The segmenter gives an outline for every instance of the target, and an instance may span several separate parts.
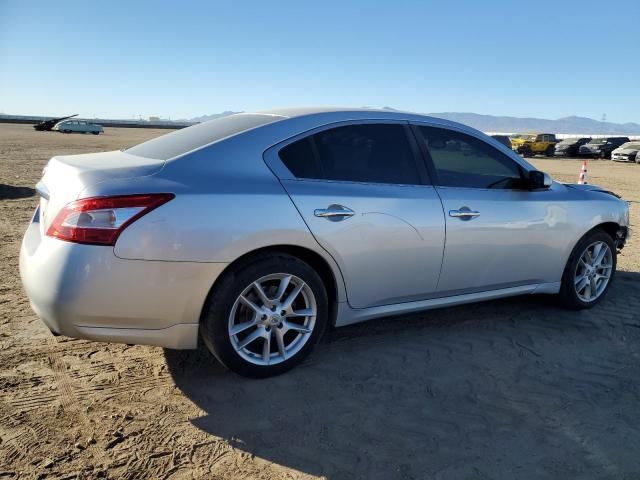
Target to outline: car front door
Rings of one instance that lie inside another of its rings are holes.
[[[429,126],[415,126],[414,130],[428,163],[438,194],[442,201],[446,218],[446,241],[443,265],[438,288],[439,295],[451,295],[542,283],[559,281],[564,266],[562,232],[567,226],[566,212],[561,203],[551,201],[554,193],[547,190],[532,191],[526,188],[524,169],[516,161],[479,138],[456,130]]]
[[[408,125],[403,122],[358,122],[327,127],[298,137],[272,148],[265,153],[265,160],[277,175],[317,241],[337,261],[344,279],[349,303],[355,309],[423,299],[435,294],[442,262],[445,222],[441,201],[428,179],[428,174]]]

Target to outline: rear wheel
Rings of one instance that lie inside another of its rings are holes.
[[[615,274],[617,261],[615,244],[612,238],[605,232],[601,230],[594,230],[583,237],[574,248],[567,263],[563,274],[560,295],[560,299],[565,306],[572,309],[578,309],[591,308],[603,299],[610,286]]]
[[[94,131],[92,132],[91,133],[95,135],[99,135],[100,132]]]
[[[281,374],[299,364],[312,350],[324,331],[328,317],[328,302],[325,288],[319,276],[308,264],[293,256],[277,253],[260,256],[232,271],[225,274],[210,296],[202,322],[202,336],[205,344],[221,363],[231,370],[243,376],[258,378]]]
[[[555,148],[553,145],[549,145],[551,146],[548,146],[545,152],[545,155],[548,157],[553,157],[555,152]]]
[[[599,158],[602,159],[607,159],[607,153],[603,151],[601,153],[600,151]]]

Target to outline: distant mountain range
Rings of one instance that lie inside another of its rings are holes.
[[[473,113],[442,112],[425,114],[465,124],[485,132],[522,133],[536,132],[541,133],[575,134],[614,135],[640,135],[640,123],[628,123],[620,124],[608,122],[603,122],[584,117],[570,116],[555,120],[535,118],[521,118],[517,117],[485,115]],[[188,120],[190,122],[201,122],[241,112],[227,111],[221,113],[196,117]],[[390,110],[395,109],[388,107],[383,108]]]
[[[204,115],[197,117],[192,118],[187,120],[188,122],[199,123],[207,121],[226,116],[238,113],[242,113],[243,112],[228,111],[224,111],[224,112],[216,114],[206,115]]]
[[[427,115],[465,124],[485,132],[524,133],[532,132],[545,133],[570,134],[629,135],[640,135],[640,124],[634,123],[619,124],[608,122],[603,122],[584,117],[570,116],[554,120],[534,118],[524,118],[501,116],[484,115],[472,113],[463,113],[445,112],[443,113],[431,113]]]

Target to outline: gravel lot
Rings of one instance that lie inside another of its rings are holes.
[[[100,136],[34,132],[31,126],[0,124],[0,446],[0,478],[136,478],[295,479],[324,477],[332,479],[513,478],[640,478],[640,241],[633,236],[618,261],[621,272],[604,304],[590,311],[568,312],[558,308],[550,298],[523,297],[370,322],[331,331],[308,362],[284,376],[253,382],[224,371],[205,351],[179,352],[152,347],[101,344],[52,336],[31,311],[18,277],[18,254],[21,237],[36,203],[32,188],[52,155],[119,149],[166,132],[159,130],[109,128]],[[640,224],[640,165],[591,160],[588,178],[631,201],[632,225]],[[580,161],[539,158],[532,162],[562,181],[577,181]]]

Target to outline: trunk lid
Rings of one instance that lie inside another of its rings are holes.
[[[82,192],[89,186],[107,181],[153,175],[163,168],[165,161],[132,155],[123,151],[113,151],[100,153],[60,156],[53,157],[48,163],[43,172],[43,176],[36,186],[40,198],[40,222],[42,230],[45,231],[62,207],[68,203],[82,197]]]

